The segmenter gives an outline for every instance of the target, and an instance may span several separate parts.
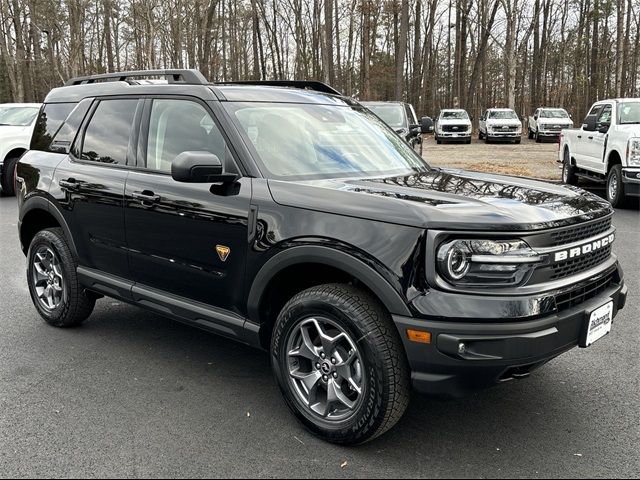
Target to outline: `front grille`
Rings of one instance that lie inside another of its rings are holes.
[[[498,133],[501,132],[513,132],[517,131],[519,127],[517,126],[495,126],[493,127],[492,127],[494,132]]]
[[[564,278],[581,273],[605,262],[611,256],[612,248],[609,244],[607,247],[590,254],[555,264],[550,268],[551,272],[550,280],[555,280]]]
[[[443,125],[442,127],[442,131],[445,132],[452,132],[456,133],[465,132],[469,129],[469,125]]]
[[[604,276],[596,280],[563,293],[556,295],[555,299],[557,310],[560,311],[567,310],[583,303],[597,296],[619,282],[617,272],[614,270]]]
[[[551,244],[548,246],[559,246],[569,244],[594,237],[609,230],[611,227],[612,222],[611,217],[606,218],[606,219],[587,224],[578,225],[578,226],[562,230],[551,234]]]

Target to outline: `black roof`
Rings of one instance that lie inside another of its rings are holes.
[[[259,102],[300,103],[358,105],[355,100],[341,96],[338,91],[323,83],[314,81],[248,81],[211,84],[196,70],[151,70],[147,71],[123,72],[74,78],[69,80],[64,87],[53,89],[46,98],[45,103],[57,103],[78,102],[85,98],[93,97],[129,95],[184,95],[193,96],[206,101],[236,101]],[[164,78],[163,82],[140,80],[145,77],[157,77]]]

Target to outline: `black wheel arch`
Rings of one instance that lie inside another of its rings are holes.
[[[53,203],[45,197],[39,196],[34,196],[26,199],[20,207],[19,220],[19,234],[23,253],[27,253],[32,239],[38,232],[46,228],[57,227],[62,229],[73,255],[77,257],[77,250],[69,227],[63,215]]]
[[[275,255],[265,263],[254,278],[248,295],[247,306],[248,317],[250,322],[260,326],[260,330],[272,323],[273,317],[265,313],[263,306],[265,301],[268,297],[270,288],[278,281],[279,274],[297,266],[316,266],[325,274],[330,271],[346,280],[351,279],[356,280],[374,295],[385,308],[392,314],[407,316],[412,316],[407,304],[397,289],[375,269],[361,260],[348,253],[325,246],[304,245],[292,247],[282,251]],[[306,275],[315,275],[312,271],[305,270]],[[262,341],[268,340],[263,336],[265,332],[261,332]]]

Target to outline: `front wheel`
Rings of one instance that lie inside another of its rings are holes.
[[[287,405],[307,429],[324,440],[341,445],[362,444],[381,435],[393,427],[402,416],[408,405],[410,388],[409,368],[399,335],[388,313],[367,293],[352,286],[340,284],[327,284],[306,290],[293,297],[285,306],[278,317],[271,344],[273,370]]]
[[[36,234],[29,248],[27,266],[27,276],[29,289],[32,300],[37,310],[44,320],[51,325],[58,327],[72,327],[77,326],[90,316],[95,306],[95,299],[88,294],[79,283],[77,276],[77,263],[60,228],[51,228],[40,232]]]

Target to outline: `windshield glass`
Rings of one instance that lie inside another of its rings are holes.
[[[556,109],[558,110],[553,109],[555,110],[543,110],[541,111],[539,116],[542,118],[569,118],[568,114],[565,110],[561,109]]]
[[[492,119],[516,119],[517,121],[518,117],[514,110],[499,110],[497,111],[490,111],[489,114],[489,118]]]
[[[0,106],[0,125],[11,126],[28,126],[32,124],[36,117],[39,111],[39,109],[35,107],[19,107],[15,106],[9,107],[4,107]]]
[[[290,180],[408,174],[428,170],[426,163],[414,152],[412,148],[375,116],[361,107],[333,106],[309,104],[241,103],[228,103],[226,106],[255,150],[261,170],[266,177]]]
[[[406,126],[404,110],[403,106],[398,104],[390,104],[386,105],[376,104],[365,105],[388,125],[394,128],[401,128]]]
[[[466,111],[448,111],[446,112],[442,112],[441,117],[443,119],[458,119],[466,120],[470,119]]]
[[[625,102],[621,103],[619,107],[620,117],[620,124],[640,124],[640,102],[637,101],[633,102]]]

